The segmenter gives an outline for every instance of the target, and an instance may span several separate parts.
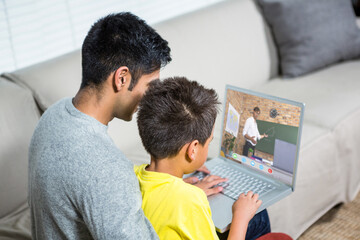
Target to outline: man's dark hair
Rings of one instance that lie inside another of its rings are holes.
[[[260,112],[260,111],[259,107],[256,107],[252,110],[255,112]]]
[[[132,78],[129,90],[132,90],[141,76],[145,74],[149,74],[161,68],[171,61],[170,52],[167,41],[161,38],[159,34],[143,20],[128,12],[111,14],[96,21],[89,31],[82,45],[82,81],[81,88],[88,87],[92,87],[99,88],[109,75],[123,65],[128,67]]]
[[[163,82],[157,81],[153,81],[150,85],[148,90],[140,103],[137,121],[140,135],[145,149],[156,159],[161,159],[176,155],[184,145],[194,140],[198,140],[202,146],[211,135],[216,118],[217,113],[218,99],[216,92],[212,89],[207,89],[194,81],[190,81],[183,77],[166,78]]]

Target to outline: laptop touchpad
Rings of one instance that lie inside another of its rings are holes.
[[[222,194],[217,194],[212,196],[208,197],[209,202],[212,213],[212,218],[216,227],[217,228],[222,232],[226,230],[227,230],[229,224],[231,223],[232,219],[232,206],[235,201],[232,199]],[[221,206],[221,208],[218,207]]]

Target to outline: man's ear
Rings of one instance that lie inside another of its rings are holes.
[[[113,83],[116,90],[116,91],[120,91],[126,85],[127,81],[130,81],[129,76],[129,71],[128,67],[124,66],[121,66],[115,71]]]
[[[196,159],[199,145],[199,141],[197,140],[193,140],[188,146],[186,153],[187,155],[187,160],[190,162],[194,161]]]

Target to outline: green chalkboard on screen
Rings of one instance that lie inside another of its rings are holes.
[[[298,127],[294,127],[292,126],[275,123],[265,121],[257,120],[258,129],[261,136],[265,133],[269,136],[257,142],[256,149],[257,150],[271,154],[274,154],[274,151],[275,139],[279,139],[290,143],[295,144],[297,143],[298,131]]]

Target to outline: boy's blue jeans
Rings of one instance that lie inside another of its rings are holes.
[[[270,232],[271,232],[270,221],[268,215],[267,210],[265,209],[254,216],[250,221],[248,225],[246,236],[245,240],[254,240]]]
[[[268,215],[267,210],[265,209],[254,216],[250,221],[248,225],[246,236],[246,240],[254,240],[270,232],[271,232],[270,221]],[[223,239],[227,239],[227,238],[229,231],[226,232],[222,234],[218,233],[218,235],[221,240]]]

